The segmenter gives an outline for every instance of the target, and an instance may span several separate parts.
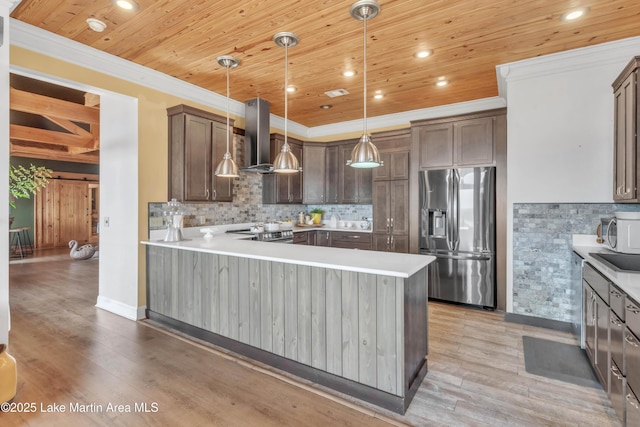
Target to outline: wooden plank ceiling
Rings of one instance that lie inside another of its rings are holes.
[[[269,101],[274,114],[284,116],[284,50],[271,41],[274,34],[283,31],[295,32],[300,38],[300,44],[289,49],[289,82],[299,90],[289,96],[289,119],[309,127],[362,118],[363,111],[363,25],[348,14],[353,0],[216,0],[137,0],[140,7],[136,13],[117,9],[109,0],[23,0],[10,16],[19,20],[224,95],[225,91],[225,70],[216,63],[216,56],[232,54],[241,61],[240,67],[231,71],[231,97],[240,102],[259,96]],[[380,0],[381,14],[368,22],[368,95],[380,90],[385,98],[368,100],[368,117],[498,96],[495,65],[640,35],[640,0]],[[559,17],[570,8],[580,6],[591,9],[583,19],[565,23]],[[101,34],[87,29],[86,18],[98,18],[108,25]],[[329,99],[323,92],[343,88],[349,95]],[[425,60],[413,56],[418,49],[433,49],[434,54]],[[359,73],[348,79],[340,74],[350,67]],[[434,85],[441,76],[451,83],[441,88]],[[332,104],[331,110],[319,109],[322,104]]]

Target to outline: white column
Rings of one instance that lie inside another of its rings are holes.
[[[9,123],[10,119],[9,110],[9,78],[10,74],[9,43],[9,15],[11,8],[18,1],[6,0],[0,0],[0,20],[2,20],[0,42],[0,199],[5,201],[5,207],[0,209],[0,235],[4,237],[4,243],[0,245],[0,343],[8,343],[8,333],[10,325],[9,314],[9,252],[8,248],[9,210],[7,205],[9,198]]]

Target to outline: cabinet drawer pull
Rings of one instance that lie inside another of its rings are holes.
[[[638,314],[640,313],[640,309],[639,309],[634,305],[627,305],[626,308],[634,314]]]
[[[629,344],[636,348],[639,346],[635,338],[627,334],[625,334],[625,341]]]
[[[631,393],[630,393],[626,395],[626,401],[632,406],[636,409],[638,409],[640,406],[638,403],[638,402]]]

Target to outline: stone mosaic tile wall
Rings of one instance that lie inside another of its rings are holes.
[[[572,321],[572,311],[576,309],[571,303],[575,300],[571,286],[571,262],[572,254],[571,243],[573,234],[588,234],[595,235],[601,217],[608,217],[619,211],[640,211],[640,205],[636,204],[515,204],[513,214],[513,313],[568,322]]]
[[[364,216],[368,218],[372,218],[372,205],[302,205],[262,204],[262,183],[263,175],[253,172],[240,171],[240,177],[234,179],[233,202],[205,203],[190,203],[184,205],[185,214],[184,221],[184,227],[208,225],[258,222],[270,220],[280,220],[289,218],[296,220],[300,211],[307,212],[316,207],[323,209],[327,220],[334,213],[338,214],[342,219],[349,220],[359,219]],[[164,200],[149,204],[149,229],[158,229],[166,227],[161,222]],[[238,164],[243,164],[243,156],[244,138],[238,135],[234,135],[232,152],[235,151],[235,158]]]

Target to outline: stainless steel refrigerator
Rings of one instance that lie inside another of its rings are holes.
[[[421,216],[420,225],[420,253],[432,255],[437,259],[429,266],[429,298],[480,306],[494,309],[496,304],[495,251],[495,167],[476,167],[472,168],[446,169],[421,171],[419,180]]]

